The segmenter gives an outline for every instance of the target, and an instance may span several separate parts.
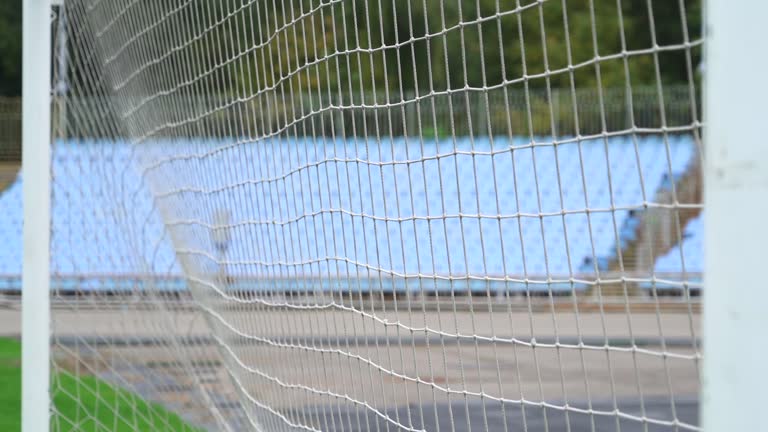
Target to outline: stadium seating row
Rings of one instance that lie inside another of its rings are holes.
[[[377,141],[372,139],[346,140],[279,139],[255,143],[204,140],[143,143],[139,146],[98,140],[57,142],[54,149],[52,270],[60,276],[170,274],[219,271],[274,280],[289,280],[310,277],[339,281],[349,279],[430,277],[453,285],[466,278],[483,290],[489,280],[509,284],[524,280],[545,282],[595,271],[594,256],[599,269],[635,236],[641,207],[669,177],[682,174],[695,149],[690,136],[660,136],[616,137],[586,140],[541,138],[531,142],[529,138],[459,139],[427,143],[407,138]],[[0,261],[0,274],[19,275],[21,264],[21,177],[0,196],[0,236],[10,245]],[[227,244],[217,248],[213,227],[226,223]],[[535,285],[547,289],[572,289],[569,283]]]

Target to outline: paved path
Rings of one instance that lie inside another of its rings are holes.
[[[478,402],[467,404],[460,402],[426,406],[420,409],[416,406],[403,407],[385,412],[391,418],[397,418],[408,427],[417,430],[463,432],[467,431],[514,432],[518,431],[537,432],[661,432],[684,431],[698,424],[698,403],[694,400],[680,400],[675,405],[675,412],[678,421],[685,424],[680,426],[650,423],[628,418],[617,419],[615,415],[589,414],[528,406],[523,412],[520,406],[507,405],[503,407],[497,403],[486,403],[484,407]],[[386,431],[407,430],[398,427],[378,416],[362,412],[339,411],[331,408],[319,412],[318,429],[333,431]],[[621,412],[642,418],[643,408],[648,418],[674,420],[671,404],[666,400],[646,400],[643,407],[636,401],[621,401],[620,406]],[[613,403],[595,403],[592,408],[596,411],[608,412],[614,409]]]
[[[512,431],[559,431],[580,432],[593,431],[685,431],[662,423],[675,420],[670,402],[674,398],[677,421],[696,425],[699,384],[699,315],[677,312],[620,314],[552,312],[457,312],[365,312],[332,309],[308,311],[222,309],[216,319],[185,310],[155,311],[128,307],[111,309],[53,310],[58,344],[90,365],[94,374],[127,378],[150,398],[170,405],[201,400],[194,391],[180,399],[180,388],[194,388],[189,375],[201,377],[206,393],[234,413],[258,409],[244,394],[289,416],[299,423],[325,430],[399,430],[396,424],[436,430],[456,432],[475,430],[492,431]],[[570,408],[589,409],[587,401],[619,401],[618,411],[624,416],[617,425],[612,402],[599,402],[591,408],[604,414],[591,415],[574,411],[526,405],[525,420],[517,399],[561,405],[568,399]],[[20,314],[15,309],[0,309],[0,334],[18,335]],[[298,407],[317,413],[313,419],[292,415],[290,409]],[[645,417],[652,420],[645,429],[640,399],[645,401]],[[191,412],[205,410],[199,403],[186,406]],[[506,399],[504,407],[482,395]],[[59,365],[75,364],[74,359],[60,358]],[[160,388],[161,377],[176,382]],[[171,335],[183,335],[174,347]],[[221,346],[212,335],[221,336]],[[371,407],[390,419],[375,414]]]

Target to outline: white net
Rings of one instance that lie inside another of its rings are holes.
[[[54,19],[57,42],[52,241],[55,430],[349,430],[662,431],[698,430],[699,294],[702,268],[700,96],[698,71],[702,43],[699,2],[618,1],[234,0],[67,0]]]

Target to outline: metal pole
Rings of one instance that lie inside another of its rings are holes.
[[[49,297],[50,190],[51,50],[51,0],[24,0],[23,7],[22,138],[23,211],[22,330],[22,432],[43,432],[49,430],[50,401],[49,392],[50,320]]]
[[[768,59],[761,47],[765,37],[765,18],[768,14],[768,1],[737,2],[725,0],[708,0],[707,9],[705,96],[705,141],[706,265],[704,299],[704,340],[702,422],[704,430],[713,432],[766,430],[762,411],[768,403],[768,373],[766,369],[768,350],[765,336],[768,320],[764,305],[768,302],[768,292],[762,281],[761,272],[764,268],[768,238],[766,219],[768,215],[768,148],[765,131],[766,111],[764,107],[768,92],[765,75],[768,70]]]
[[[57,81],[55,85],[55,91],[56,103],[58,110],[58,117],[56,133],[58,134],[66,132],[67,124],[67,95],[69,90],[68,75],[68,23],[66,10],[63,4],[63,0],[52,0],[52,6],[58,6],[57,15],[57,28],[56,45],[55,49],[57,52]]]

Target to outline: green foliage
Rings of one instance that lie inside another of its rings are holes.
[[[55,409],[61,414],[53,418],[59,431],[105,432],[110,431],[192,431],[197,430],[188,426],[176,415],[155,404],[148,403],[134,394],[111,385],[91,376],[76,377],[64,371],[60,371],[52,376],[52,384]],[[0,418],[0,430],[9,432],[20,431],[21,393],[21,347],[19,342],[11,339],[0,339]],[[78,422],[72,424],[64,419]]]
[[[653,54],[654,45],[681,45],[700,36],[700,1],[686,0],[681,10],[679,2],[661,1],[621,1],[619,6],[613,1],[570,0],[566,2],[526,0],[518,9],[515,3],[490,0],[429,1],[425,0],[350,0],[323,6],[310,20],[317,21],[305,26],[323,30],[306,43],[311,44],[310,57],[298,59],[298,64],[319,62],[316,82],[330,81],[330,88],[348,85],[357,90],[388,87],[392,90],[443,90],[497,85],[506,81],[516,86],[568,88],[572,84],[579,88],[596,87],[599,78],[604,88],[656,84],[659,79],[665,84],[687,82],[689,78],[686,62],[689,58],[694,68],[700,59],[699,51],[677,49],[667,53]],[[295,0],[292,11],[279,6],[274,12],[275,28],[290,28],[290,18],[306,2]],[[346,53],[359,45],[361,52]],[[282,75],[292,67],[285,63]],[[572,74],[568,70],[569,64],[574,66]],[[629,53],[626,57],[616,55],[623,52]],[[292,37],[287,31],[285,36],[289,41]],[[658,63],[660,76],[655,76]],[[340,76],[332,76],[337,69]]]
[[[0,96],[17,96],[21,95],[21,83],[22,21],[21,0],[5,0],[0,2]]]
[[[151,57],[168,52],[187,36],[179,36],[180,29],[195,23],[196,32],[206,31],[169,57],[169,64],[176,73],[166,77],[154,75],[153,82],[136,83],[136,88],[161,88],[165,78],[175,83],[195,78],[201,88],[225,89],[249,93],[281,84],[297,93],[319,92],[324,95],[369,92],[374,89],[436,91],[497,85],[506,81],[513,87],[560,87],[595,88],[599,78],[604,88],[613,87],[686,83],[700,60],[700,47],[652,53],[654,46],[680,45],[701,37],[701,0],[626,0],[618,2],[611,0],[523,0],[519,2],[491,0],[375,0],[252,2],[236,8],[220,0],[197,0],[187,3],[178,13],[168,14],[171,3],[142,0],[133,8],[143,8],[142,2],[160,16],[168,16],[167,25],[155,27],[144,41],[135,42],[132,48]],[[21,26],[21,0],[0,2],[0,95],[20,94]],[[219,73],[209,73],[200,80],[200,73],[216,65]],[[114,67],[137,67],[117,62]],[[236,56],[239,61],[221,62]],[[123,60],[136,61],[131,55]]]

